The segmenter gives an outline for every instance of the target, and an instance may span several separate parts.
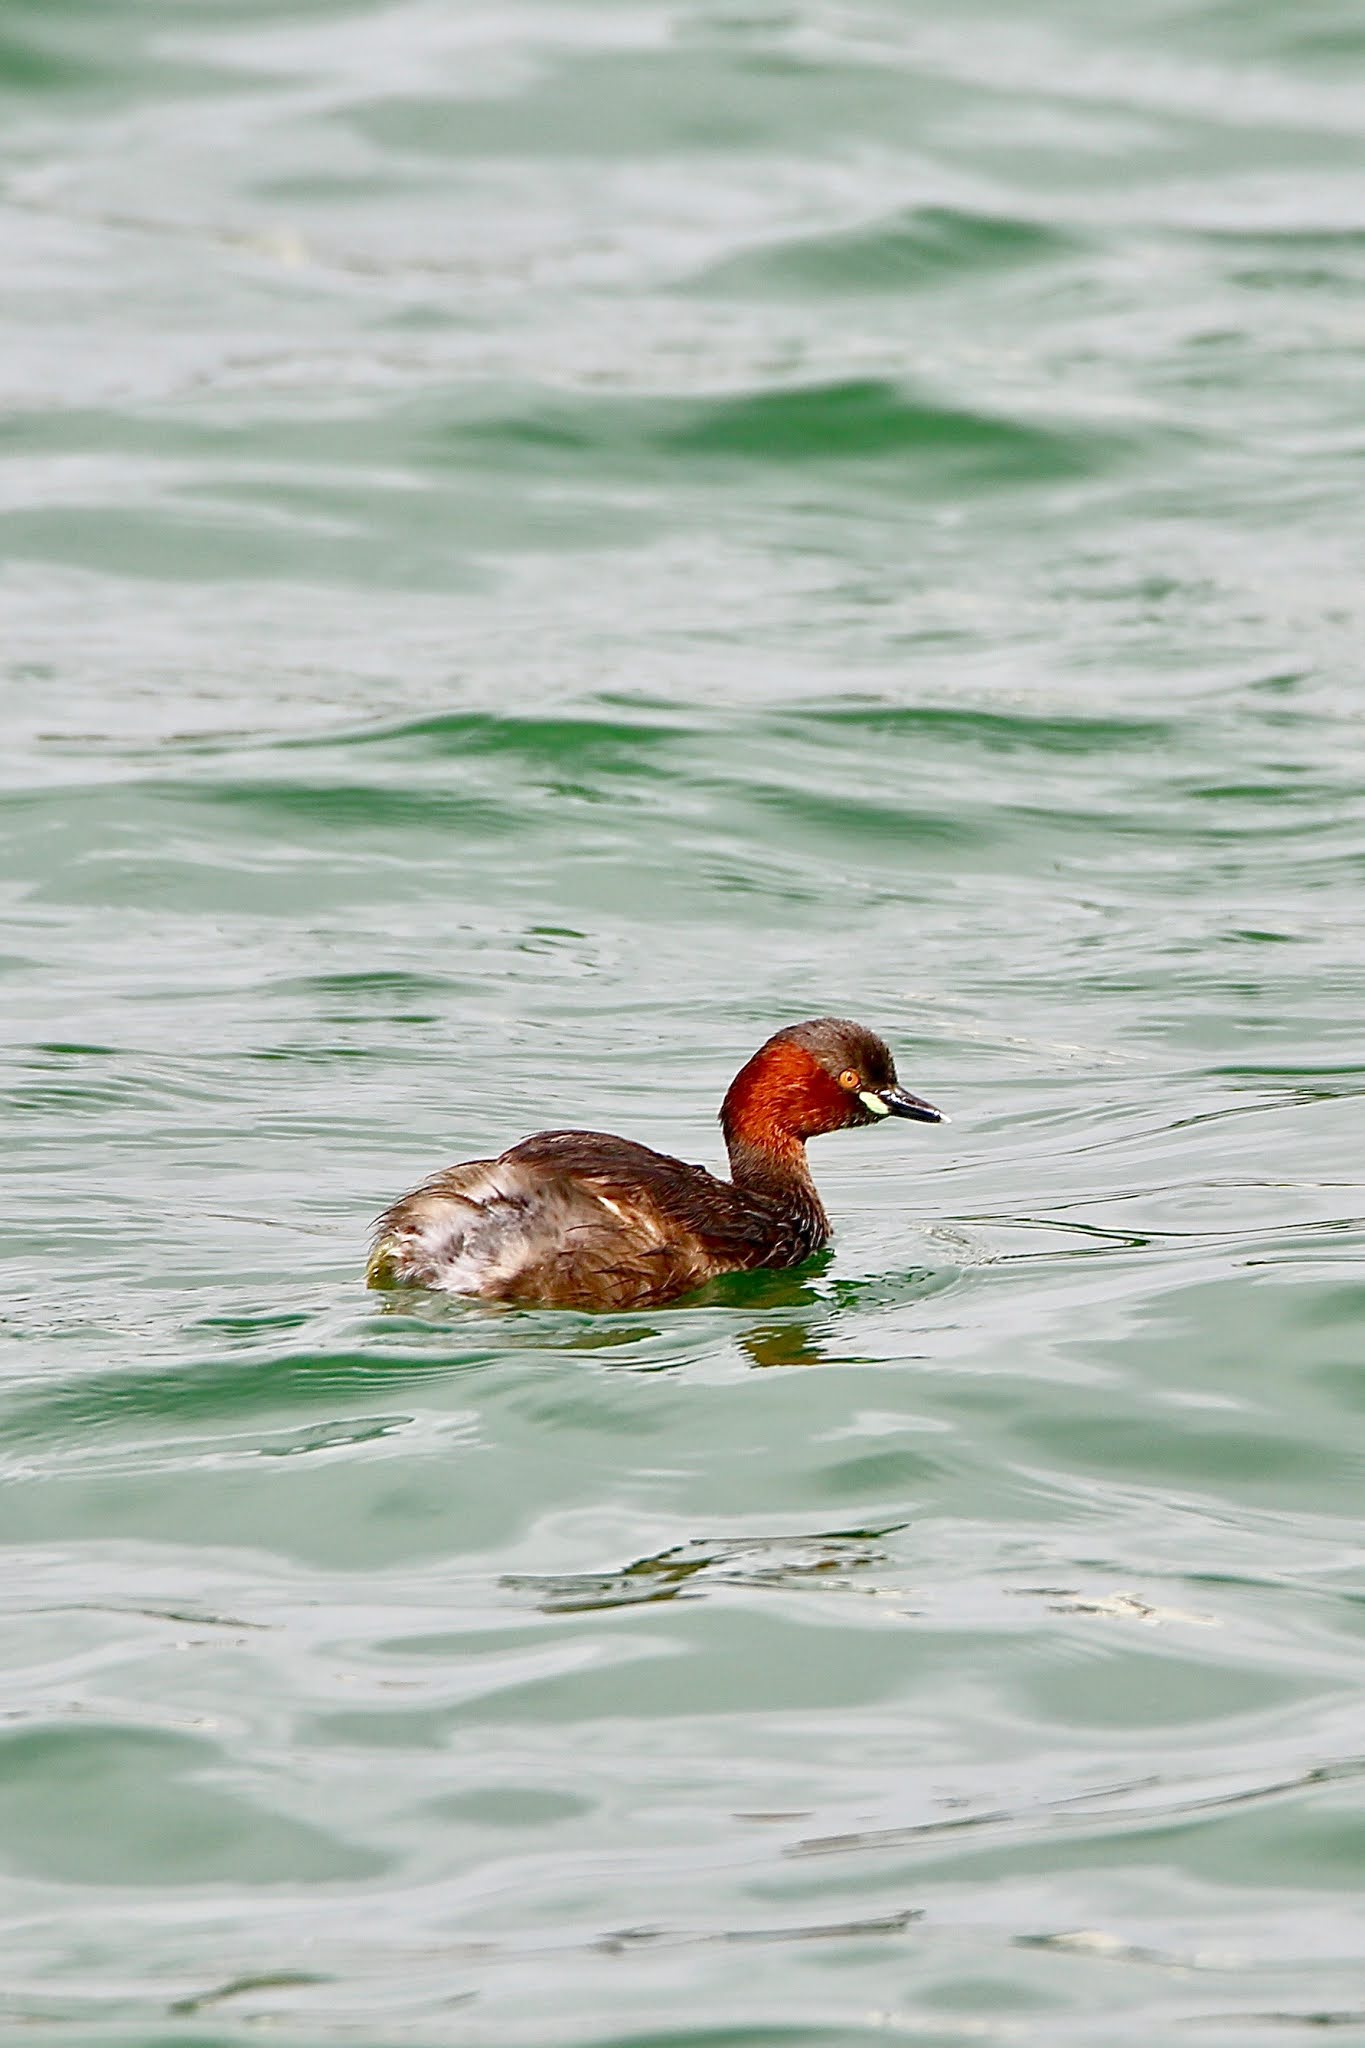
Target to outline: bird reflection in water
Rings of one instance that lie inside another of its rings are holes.
[[[700,1334],[691,1318],[707,1316],[706,1337],[716,1336],[710,1316],[725,1315],[737,1347],[755,1368],[845,1366],[876,1362],[874,1356],[849,1349],[852,1313],[937,1290],[946,1276],[918,1267],[882,1280],[827,1278],[833,1254],[821,1252],[799,1268],[722,1276],[661,1313],[546,1310],[468,1300],[423,1289],[394,1289],[378,1296],[371,1312],[449,1331],[453,1323],[477,1329],[498,1350],[523,1351],[535,1329],[537,1350],[548,1347],[559,1353],[620,1352],[622,1365],[645,1373],[683,1370],[695,1355]]]

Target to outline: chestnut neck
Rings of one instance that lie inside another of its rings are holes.
[[[757,1134],[743,1129],[727,1127],[724,1132],[732,1180],[736,1186],[760,1188],[771,1193],[788,1189],[815,1195],[804,1142],[785,1132],[770,1130]]]
[[[830,1235],[829,1220],[810,1174],[804,1142],[789,1133],[770,1130],[760,1135],[727,1125],[725,1133],[733,1186],[751,1208],[769,1218],[773,1241],[782,1247],[786,1264],[798,1261],[826,1244]]]
[[[826,1221],[807,1162],[805,1139],[823,1129],[838,1127],[844,1108],[836,1086],[804,1049],[788,1041],[775,1041],[762,1048],[735,1077],[722,1104],[721,1117],[734,1186],[764,1195],[811,1217],[823,1226]]]

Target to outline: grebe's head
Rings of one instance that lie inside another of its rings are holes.
[[[727,1140],[777,1150],[833,1130],[867,1125],[894,1116],[935,1123],[948,1121],[941,1111],[899,1086],[891,1053],[881,1037],[850,1020],[826,1017],[786,1027],[771,1036],[734,1079],[722,1105],[721,1120]]]

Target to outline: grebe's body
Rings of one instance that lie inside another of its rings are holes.
[[[889,1049],[874,1034],[846,1020],[825,1018],[786,1028],[769,1039],[733,1080],[720,1113],[733,1176],[730,1181],[620,1137],[577,1130],[541,1132],[492,1159],[463,1163],[438,1174],[385,1211],[378,1221],[366,1278],[375,1287],[422,1286],[491,1301],[588,1309],[625,1309],[669,1302],[725,1272],[798,1265],[828,1242],[830,1227],[805,1161],[805,1141],[814,1135],[896,1116],[941,1123],[943,1114],[898,1086]]]

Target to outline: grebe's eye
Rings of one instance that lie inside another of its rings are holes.
[[[848,1092],[856,1092],[862,1089],[861,1077],[856,1070],[849,1069],[844,1071],[839,1077],[839,1085]]]

